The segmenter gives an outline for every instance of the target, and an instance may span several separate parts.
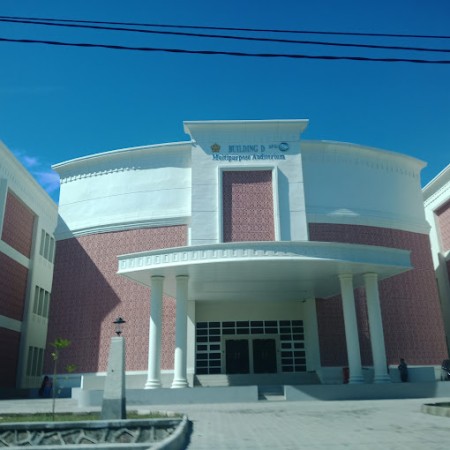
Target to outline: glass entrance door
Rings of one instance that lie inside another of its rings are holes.
[[[226,342],[226,374],[248,374],[250,370],[249,369],[249,341],[246,339],[227,339]]]
[[[277,373],[277,368],[276,345],[275,339],[253,339],[253,369],[254,373]]]

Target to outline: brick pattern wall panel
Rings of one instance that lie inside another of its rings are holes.
[[[28,274],[28,269],[18,263],[4,254],[0,252],[0,315],[21,321],[23,318],[24,307],[26,298],[26,294]]]
[[[345,331],[342,304],[339,296],[327,299],[317,299],[316,303],[316,307],[318,323],[318,330],[320,343],[321,363],[322,366],[332,366],[347,365],[347,350],[345,336]]]
[[[161,369],[163,370],[174,369],[175,334],[176,303],[174,298],[164,296],[164,300],[162,314],[163,326],[163,330],[161,346]],[[147,369],[147,364],[144,368]]]
[[[223,176],[223,242],[244,241],[271,241],[275,240],[272,181],[272,171],[224,171]]]
[[[6,203],[3,227],[1,239],[20,253],[29,258],[31,254],[34,222],[35,216],[31,210],[24,204],[10,191],[8,191]]]
[[[311,223],[308,228],[311,241],[341,242],[382,246],[410,250],[413,270],[380,282],[379,287],[382,316],[388,364],[397,364],[400,357],[404,357],[409,364],[439,364],[446,357],[447,352],[438,294],[428,235],[397,230],[353,225]],[[318,315],[322,364],[329,365],[345,365],[347,357],[341,346],[333,346],[330,336],[335,331],[329,331],[334,327],[343,328],[343,314],[326,317],[327,313],[322,301],[318,303]],[[363,364],[371,364],[370,338],[364,289],[356,289],[355,294],[362,360]],[[326,300],[338,304],[342,310],[341,297]],[[327,320],[326,327],[320,324]]]
[[[0,328],[0,354],[3,362],[0,365],[0,388],[12,388],[16,386],[16,377],[18,360],[20,339],[20,333],[10,330],[4,328]]]
[[[440,238],[441,240],[442,251],[445,252],[450,250],[450,200],[449,200],[435,212],[436,215]]]
[[[123,328],[123,334],[126,338],[126,370],[146,370],[148,363],[148,335],[150,306],[150,289],[140,285],[117,274],[118,264],[117,255],[155,249],[175,247],[186,245],[187,231],[186,226],[172,226],[92,235],[58,241],[56,248],[55,269],[49,322],[48,343],[59,337],[63,337],[71,340],[71,346],[62,356],[61,367],[71,363],[76,364],[78,372],[89,372],[106,371],[111,337],[115,335],[113,322],[119,315],[127,321]],[[173,359],[175,320],[175,300],[165,296],[163,305],[162,360],[162,369],[173,368]],[[47,350],[46,361],[47,372],[52,365]]]
[[[317,299],[316,305],[321,349],[321,364],[324,366],[346,366],[348,365],[342,302],[340,296],[336,296],[328,299]],[[361,361],[363,365],[372,365],[372,358],[369,325],[368,320],[366,298],[364,289],[359,288],[354,291],[357,319],[360,345]]]

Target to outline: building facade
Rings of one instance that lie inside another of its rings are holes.
[[[427,220],[431,227],[430,236],[433,260],[439,292],[447,339],[447,346],[450,346],[450,248],[450,164],[429,183],[423,188],[425,212]]]
[[[33,387],[41,381],[47,338],[47,331],[52,281],[55,244],[54,233],[58,217],[57,206],[9,150],[0,141],[0,270],[1,274],[0,281],[0,353],[2,357],[0,368],[0,390],[4,389]]]
[[[54,166],[61,179],[61,188],[54,277],[48,341],[60,336],[73,342],[62,363],[75,364],[82,375],[98,375],[106,372],[110,339],[114,332],[112,322],[120,315],[126,320],[127,372],[137,387],[156,388],[161,386],[182,387],[208,383],[213,377],[254,381],[260,379],[300,385],[312,372],[324,383],[342,382],[343,369],[348,368],[350,383],[392,381],[388,368],[396,367],[401,356],[412,367],[431,371],[448,355],[420,183],[421,161],[404,155],[347,143],[302,140],[301,136],[309,121],[303,120],[184,122],[189,141],[118,150],[68,161]]]

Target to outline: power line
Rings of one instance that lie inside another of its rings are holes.
[[[209,26],[191,25],[169,24],[148,23],[130,22],[98,21],[67,19],[43,18],[12,16],[0,16],[3,19],[30,20],[41,20],[49,22],[85,23],[95,24],[112,25],[137,26],[165,28],[194,29],[214,30],[223,31],[236,31],[259,32],[282,33],[324,35],[352,36],[375,37],[411,38],[420,39],[450,39],[450,35],[430,35],[408,34],[384,33],[354,32],[303,30],[275,29],[245,28],[239,27],[227,27]]]
[[[73,43],[57,41],[3,38],[0,37],[0,42],[9,42],[31,44],[39,44],[74,47],[91,48],[100,48],[116,50],[150,52],[160,52],[184,54],[215,55],[221,55],[241,57],[276,58],[306,59],[325,60],[343,60],[360,61],[383,62],[402,62],[424,64],[450,64],[450,60],[431,60],[403,58],[381,58],[371,57],[349,56],[319,55],[313,55],[278,53],[255,53],[205,50],[194,50],[170,48],[138,47],[106,44],[88,43]]]
[[[430,52],[450,53],[450,49],[442,49],[418,47],[366,44],[350,43],[331,42],[304,40],[282,39],[259,37],[237,36],[197,33],[193,33],[177,31],[160,31],[144,29],[127,28],[119,27],[107,27],[99,25],[92,25],[69,23],[59,23],[55,21],[50,21],[52,22],[24,19],[19,20],[0,17],[0,22],[40,25],[58,27],[81,28],[115,31],[122,31],[140,33],[163,35],[170,35],[219,39],[237,40],[242,41],[265,42],[312,45],[359,48],[370,49],[399,50]]]

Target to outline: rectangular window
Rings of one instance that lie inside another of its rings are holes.
[[[26,372],[27,376],[34,376],[34,377],[42,375],[43,365],[44,353],[44,349],[32,346],[30,346],[28,350],[27,367]]]
[[[48,318],[49,310],[50,297],[50,293],[42,288],[36,285],[35,290],[33,309],[33,313],[34,313],[43,317]]]
[[[54,238],[47,233],[43,230],[41,231],[40,254],[42,256],[50,262],[53,263],[54,261],[55,246],[55,242]]]

